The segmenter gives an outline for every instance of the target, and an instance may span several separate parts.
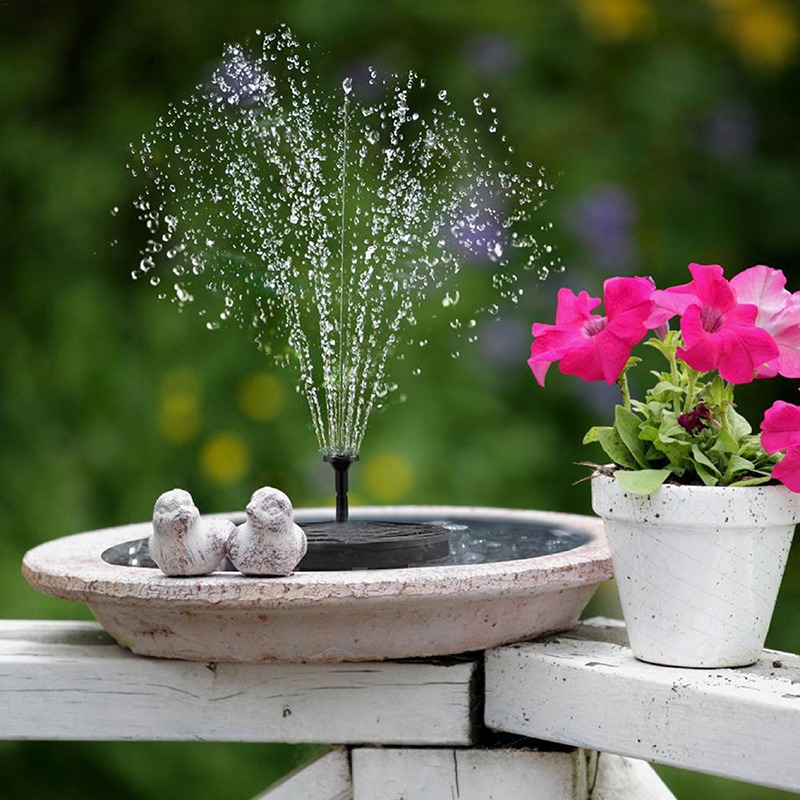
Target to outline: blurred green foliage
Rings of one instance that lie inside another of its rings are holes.
[[[540,284],[532,277],[518,306],[504,307],[501,321],[481,325],[479,342],[452,360],[453,342],[441,329],[413,359],[422,376],[403,382],[407,400],[374,417],[353,479],[354,503],[400,502],[499,505],[589,512],[588,491],[574,462],[598,456],[579,445],[584,429],[605,419],[615,392],[551,372],[545,392],[536,386],[526,366],[531,322],[552,320],[555,291],[562,282],[597,295],[610,274],[650,274],[662,283],[683,281],[687,262],[722,263],[731,273],[758,262],[782,268],[799,289],[800,121],[797,101],[800,9],[788,0],[605,0],[538,1],[320,0],[161,0],[47,2],[42,0],[5,0],[0,6],[0,458],[2,515],[0,600],[4,617],[84,617],[84,608],[38,595],[18,576],[23,552],[39,542],[69,533],[146,519],[161,490],[186,486],[206,511],[242,508],[255,487],[267,483],[283,487],[298,505],[331,503],[331,475],[318,456],[306,409],[288,372],[273,370],[237,330],[208,333],[195,315],[158,302],[153,291],[129,278],[145,238],[130,205],[136,193],[126,170],[129,143],[151,128],[168,103],[182,98],[216,66],[223,44],[287,22],[301,39],[318,42],[333,76],[370,63],[398,73],[412,68],[465,104],[482,91],[491,92],[517,159],[545,165],[557,184],[543,213],[566,272]],[[2,743],[0,767],[4,792],[19,798],[172,795],[178,785],[197,798],[251,794],[303,754],[284,746]],[[793,554],[768,644],[800,652],[800,556]],[[773,798],[778,792],[668,771],[679,797]],[[742,410],[754,421],[776,396],[792,397],[796,386],[771,382],[741,391]],[[608,609],[614,593],[605,587],[593,609]]]

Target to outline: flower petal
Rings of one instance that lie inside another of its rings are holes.
[[[722,268],[718,265],[702,265],[693,263],[688,266],[693,278],[691,282],[655,292],[654,300],[657,310],[653,322],[665,321],[675,314],[683,315],[690,305],[709,305],[722,310],[732,305],[733,293],[724,277]]]
[[[794,447],[789,449],[779,463],[774,466],[771,473],[774,478],[782,482],[793,492],[800,492],[800,447]]]
[[[766,411],[761,426],[761,442],[765,451],[770,454],[783,450],[800,446],[800,406],[783,401],[779,399]]]
[[[735,305],[736,299],[728,281],[723,276],[722,266],[716,265],[704,265],[693,263],[688,266],[693,278],[692,284],[693,291],[701,305],[713,308],[723,312]]]
[[[731,279],[730,285],[734,292],[737,302],[755,304],[759,310],[758,323],[765,327],[768,320],[783,311],[791,297],[790,293],[785,289],[786,279],[784,274],[781,270],[773,269],[764,265],[756,265],[738,274]]]
[[[550,364],[561,359],[570,350],[582,344],[585,340],[580,327],[563,329],[557,326],[536,323],[533,327],[535,338],[531,345],[531,355],[527,362],[539,384],[544,387],[545,376]]]
[[[604,283],[604,301],[609,327],[615,336],[632,347],[644,338],[648,329],[646,322],[651,315],[653,308],[654,283],[648,278],[636,277],[632,278],[611,278]]]
[[[560,326],[575,325],[582,323],[591,317],[591,312],[600,305],[602,299],[591,297],[587,292],[582,291],[576,296],[570,288],[562,287],[558,292],[556,319],[556,325]]]
[[[725,380],[736,384],[752,382],[757,369],[777,358],[779,354],[778,346],[768,332],[754,324],[758,308],[749,304],[735,305],[720,316],[717,328],[713,331],[706,330],[703,325],[703,309],[696,305],[689,306],[681,319],[681,331],[686,347],[678,349],[677,356],[699,372],[707,372],[716,369]]]

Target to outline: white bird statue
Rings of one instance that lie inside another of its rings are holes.
[[[234,567],[246,575],[260,575],[285,576],[291,573],[306,553],[307,544],[305,533],[293,520],[293,507],[287,495],[273,487],[262,487],[253,494],[246,510],[247,520],[235,528],[228,541],[228,556]]]
[[[209,574],[219,567],[225,556],[226,542],[235,527],[233,523],[221,518],[202,518],[189,492],[181,489],[174,489],[162,494],[155,503],[153,518],[153,532],[149,541],[150,554],[160,569],[168,576],[192,576]]]

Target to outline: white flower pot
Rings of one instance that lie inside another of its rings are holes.
[[[748,487],[716,487],[665,485],[648,497],[626,492],[613,477],[597,473],[592,478],[592,508],[604,521],[632,652],[638,659],[663,665],[708,668],[742,666],[756,662],[763,647],[789,551],[796,522],[800,519],[800,496],[779,485]]]

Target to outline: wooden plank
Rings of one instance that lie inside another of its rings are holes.
[[[797,756],[797,743],[800,739],[800,656],[765,650],[757,665],[739,669],[699,670],[664,667],[637,662],[630,653],[621,622],[597,621],[537,642],[499,648],[486,654],[486,722],[491,728],[557,742],[624,755],[794,791],[800,790],[800,760]]]
[[[352,786],[350,774],[350,764],[347,751],[342,747],[327,752],[297,770],[253,800],[349,800],[352,796]]]
[[[531,800],[533,796],[555,800],[585,800],[587,796],[586,758],[582,750],[546,751],[522,748],[506,749],[434,749],[354,748],[351,753],[352,762],[353,800],[434,800],[456,798],[460,800]]]
[[[428,662],[378,662],[302,665],[216,664],[162,660],[136,656],[114,644],[95,623],[69,622],[2,621],[0,631],[0,738],[13,739],[251,741],[404,744],[470,744],[473,736],[472,687],[478,666],[475,659],[444,659]]]
[[[591,800],[677,800],[673,794],[647,762],[606,753],[597,754],[594,775],[590,776]]]

